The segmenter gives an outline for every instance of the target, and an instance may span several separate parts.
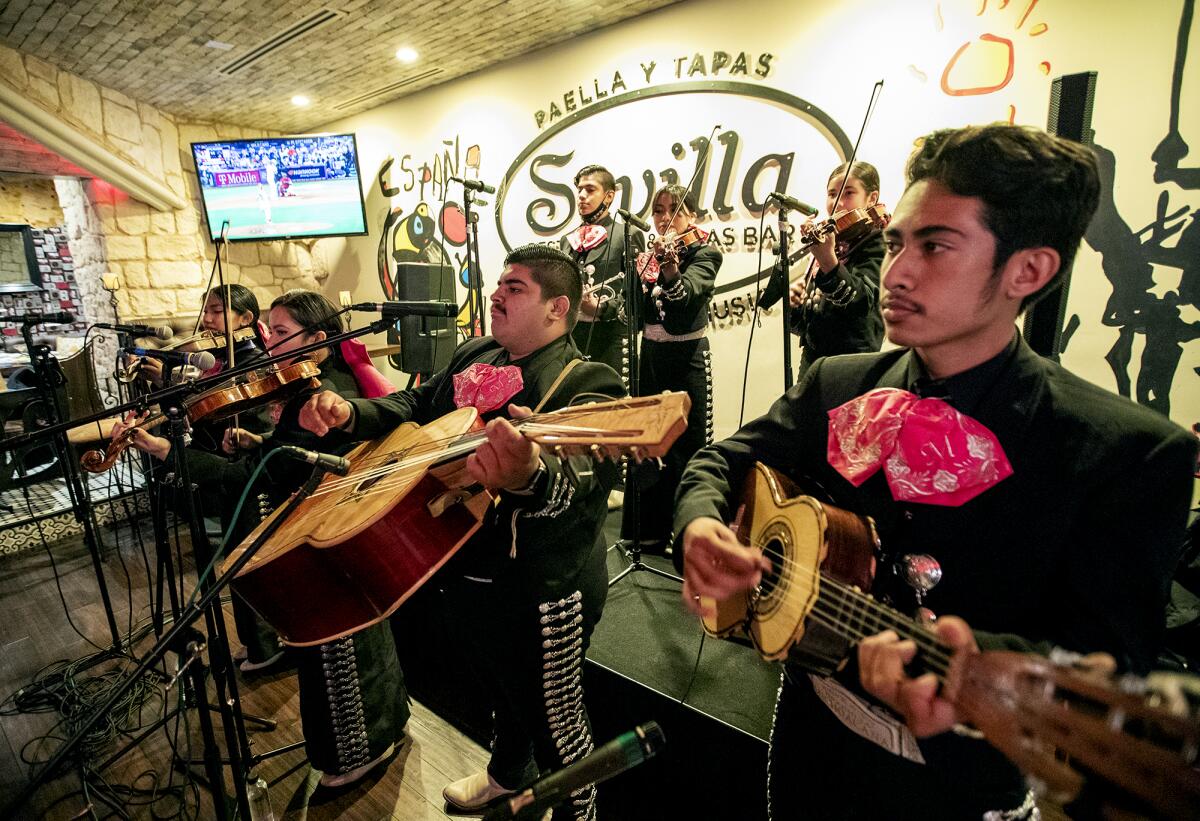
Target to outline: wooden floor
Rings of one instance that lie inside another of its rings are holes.
[[[55,712],[13,714],[11,694],[28,686],[40,669],[56,661],[76,659],[87,655],[111,643],[90,556],[82,543],[62,543],[52,546],[62,592],[72,620],[86,639],[77,635],[66,618],[48,553],[40,547],[0,559],[0,698],[5,700],[0,716],[0,807],[6,805],[26,784],[31,770],[21,759],[46,760],[60,742],[38,743],[36,739],[47,734],[62,738],[65,732]],[[406,737],[389,764],[357,784],[337,792],[317,788],[318,777],[305,760],[303,748],[267,759],[256,771],[270,783],[270,798],[277,819],[446,819],[441,792],[444,784],[485,767],[487,752],[421,705],[414,703]],[[171,768],[173,740],[182,755],[200,757],[200,736],[195,708],[154,733],[104,774],[110,784],[131,784],[143,788],[179,786],[185,779]],[[277,720],[278,728],[267,733],[250,726],[253,752],[259,753],[301,740],[295,672],[289,671],[238,680],[245,712]],[[119,550],[110,550],[104,565],[121,632],[148,619],[147,565],[154,567],[153,545],[146,543],[147,559],[126,531]],[[49,782],[15,816],[21,818],[120,817],[93,792],[85,799],[74,773]],[[125,806],[129,818],[214,818],[214,807],[205,788],[189,788],[161,795],[152,808],[139,796],[140,806]],[[146,725],[159,716],[178,689],[163,697],[161,682],[150,686],[140,717]],[[108,668],[132,668],[132,661],[98,664],[89,674]],[[135,647],[142,654],[154,643],[152,634]],[[186,560],[189,592],[195,577]],[[83,812],[91,803],[96,816]],[[112,532],[103,535],[111,547]],[[173,670],[176,656],[168,655]]]

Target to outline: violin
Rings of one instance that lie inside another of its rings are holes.
[[[226,335],[219,331],[205,330],[190,336],[171,340],[161,346],[160,350],[173,350],[191,353],[211,350],[224,349],[226,345]],[[133,381],[138,376],[141,364],[146,357],[134,357],[126,364],[117,375],[118,380],[127,384]],[[252,325],[233,331],[233,340],[235,344],[256,337],[256,330]]]
[[[793,264],[812,252],[813,248],[832,234],[837,238],[838,258],[842,263],[859,242],[886,228],[891,218],[885,204],[876,205],[836,212],[829,219],[803,225],[799,228],[802,244],[789,258]],[[797,282],[808,274],[801,269],[793,271],[791,282]]]
[[[686,251],[704,242],[706,236],[696,225],[692,225],[677,234],[672,230],[659,237],[652,237],[648,251],[658,264],[653,266],[644,265],[639,261],[643,280],[649,284],[657,281],[660,266],[670,264],[677,265],[680,258]]]
[[[282,367],[274,365],[248,372],[190,398],[183,403],[188,421],[193,424],[202,420],[219,421],[256,407],[268,401],[286,401],[304,391],[319,389],[319,366],[310,360],[304,359]],[[132,445],[136,429],[150,430],[168,419],[167,414],[157,413],[114,437],[105,451],[91,450],[83,454],[80,461],[83,468],[92,473],[101,473],[111,468],[125,450]]]

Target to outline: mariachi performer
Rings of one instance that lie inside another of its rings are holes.
[[[407,694],[388,623],[384,622],[337,641],[295,651],[299,671],[302,725],[311,766],[322,772],[321,786],[340,787],[357,780],[391,754],[409,717]],[[312,450],[320,440],[297,424],[300,408],[313,392],[308,391],[283,404],[273,403],[268,414],[276,421],[273,432],[263,435],[235,428],[226,435],[225,448],[239,455],[234,462],[212,454],[188,451],[189,468],[205,476],[204,482],[232,500],[241,497],[256,466],[275,448],[286,445]],[[279,355],[344,331],[338,311],[322,294],[296,289],[283,294],[272,303],[269,322],[274,341],[270,354]],[[320,349],[306,355],[319,366],[320,389],[350,398],[388,394],[392,387],[370,363],[361,342],[350,339],[335,350]],[[264,497],[264,509],[273,509],[298,487],[306,474],[293,463],[275,456],[250,494]],[[259,653],[271,653],[270,664],[282,653],[272,631],[263,632],[261,620],[244,606],[233,609],[240,637],[250,651],[251,670],[267,666],[254,661]],[[162,460],[168,458],[170,441],[139,430],[133,444]],[[254,528],[260,516],[245,509],[227,543],[236,545]],[[250,644],[257,640],[267,646],[258,649]]]
[[[576,345],[588,359],[608,364],[628,382],[628,344],[629,324],[624,305],[625,278],[612,278],[622,273],[624,251],[622,234],[624,229],[616,224],[611,212],[616,193],[615,178],[601,165],[588,165],[579,170],[574,179],[582,225],[560,239],[559,247],[578,263],[584,274],[584,293],[579,312],[579,320],[571,333]],[[630,226],[631,252],[639,252],[645,248],[645,234]]]
[[[594,463],[583,457],[558,458],[519,433],[507,420],[535,408],[548,411],[624,393],[619,377],[607,364],[583,361],[570,336],[583,286],[575,261],[556,249],[530,244],[512,251],[491,302],[491,337],[472,339],[457,349],[449,366],[418,387],[375,400],[346,400],[330,392],[317,395],[303,409],[300,424],[318,434],[356,439],[377,437],[406,422],[429,423],[457,409],[473,405],[487,421],[486,440],[465,461],[471,478],[498,494],[480,527],[438,574],[459,615],[450,626],[475,667],[494,712],[494,741],[487,769],[446,785],[443,795],[454,808],[470,813],[529,784],[541,772],[556,771],[585,757],[594,749],[581,686],[584,655],[606,595],[605,550],[600,538],[607,495],[618,471],[612,462]],[[555,812],[554,819],[594,819],[594,786],[576,790]]]
[[[688,426],[663,459],[663,466],[655,473],[649,462],[639,467],[640,496],[637,534],[642,552],[663,553],[671,538],[671,509],[675,488],[690,457],[712,439],[712,371],[710,346],[705,332],[717,272],[722,262],[722,253],[707,243],[708,233],[694,224],[698,208],[693,195],[684,186],[668,185],[654,194],[652,217],[658,236],[638,259],[637,270],[644,284],[639,394],[646,396],[666,391],[686,391],[691,399]],[[627,508],[622,530],[626,538],[634,538],[634,526]]]

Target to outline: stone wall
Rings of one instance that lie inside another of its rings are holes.
[[[199,312],[200,298],[212,268],[215,248],[208,238],[189,145],[193,141],[255,137],[271,133],[218,123],[186,122],[118,92],[61,70],[37,58],[0,46],[0,93],[14,92],[30,100],[191,202],[188,208],[172,212],[158,212],[99,179],[67,191],[64,204],[71,243],[85,243],[74,255],[87,261],[88,279],[107,270],[121,275],[118,308],[122,320],[153,319]],[[330,270],[316,240],[303,242],[240,243],[231,247],[227,279],[251,287],[264,305],[286,289],[298,287],[318,289]],[[86,204],[73,198],[83,196]]]
[[[45,177],[26,174],[0,173],[0,223],[28,224],[36,228],[48,228],[62,225],[64,221],[63,213],[58,201],[53,180]]]

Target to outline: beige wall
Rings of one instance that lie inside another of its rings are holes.
[[[881,169],[883,202],[894,204],[902,193],[903,164],[915,137],[936,128],[1008,119],[1044,127],[1052,77],[1083,71],[1100,71],[1094,121],[1098,142],[1116,155],[1115,206],[1132,233],[1156,222],[1160,200],[1168,215],[1159,248],[1145,244],[1151,233],[1127,236],[1123,244],[1146,262],[1154,281],[1145,299],[1166,311],[1164,324],[1149,326],[1158,344],[1175,332],[1187,338],[1200,315],[1192,303],[1170,308],[1183,276],[1175,246],[1189,225],[1194,237],[1200,196],[1194,180],[1156,179],[1152,155],[1168,131],[1171,77],[1182,3],[1104,4],[1102,12],[1092,0],[1045,0],[1038,4],[924,0],[887,4],[866,0],[827,3],[808,0],[750,0],[734,5],[716,0],[693,0],[347,119],[329,123],[325,130],[357,132],[372,236],[333,241],[328,291],[352,290],[358,299],[379,299],[381,288],[375,269],[382,216],[393,207],[411,215],[422,200],[436,213],[444,189],[435,182],[385,199],[372,178],[386,157],[395,157],[390,183],[399,188],[413,179],[400,168],[403,157],[411,170],[451,152],[478,145],[480,163],[465,172],[497,185],[517,156],[552,124],[535,118],[554,101],[566,120],[571,103],[582,122],[554,137],[542,150],[575,151],[567,166],[546,172],[569,184],[571,169],[596,160],[638,180],[641,172],[673,168],[686,181],[695,161],[687,142],[706,135],[714,124],[739,131],[745,150],[735,159],[740,173],[763,151],[797,152],[789,193],[819,205],[835,152],[811,125],[780,106],[703,94],[646,100],[590,117],[580,98],[610,89],[616,71],[628,90],[731,79],[800,97],[826,113],[854,140],[875,80],[885,86],[858,153]],[[1136,317],[1112,318],[1108,303],[1114,291],[1100,253],[1085,245],[1076,264],[1068,311],[1080,322],[1063,359],[1070,368],[1108,389],[1117,389],[1118,380],[1105,358],[1124,335],[1130,343],[1130,363],[1120,369],[1134,384],[1157,373],[1141,359],[1147,336]],[[749,326],[744,320],[713,327],[717,436],[727,435],[737,424]],[[782,388],[780,334],[776,315],[755,332],[746,409],[748,417],[763,411]],[[1194,368],[1200,364],[1200,341],[1185,339],[1173,378],[1169,413],[1183,425],[1200,419],[1200,393]],[[549,236],[516,228],[533,197],[526,164],[504,197],[508,246]],[[1198,55],[1193,54],[1187,70],[1178,130],[1193,148],[1200,144]],[[480,232],[485,281],[492,286],[504,254],[492,206],[481,209]],[[732,54],[773,55],[767,77],[710,73],[716,51]],[[742,249],[727,254],[717,286],[754,273],[754,255]],[[705,227],[743,229],[758,219],[739,205],[735,213]],[[946,93],[991,85],[1002,86],[987,93]],[[687,76],[698,53],[707,71]],[[1012,74],[1005,82],[1007,45],[1011,41]],[[672,157],[675,143],[684,147],[685,159]],[[758,190],[769,190],[772,177],[764,174]],[[643,73],[652,61],[656,66],[648,82]],[[460,198],[460,188],[449,186],[450,199]],[[446,246],[456,260],[462,249]]]

